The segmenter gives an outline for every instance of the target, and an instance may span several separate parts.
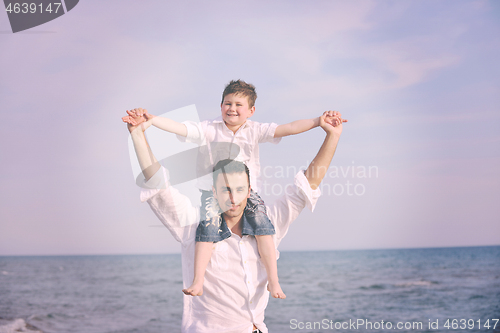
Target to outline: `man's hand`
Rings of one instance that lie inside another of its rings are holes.
[[[126,122],[130,133],[132,133],[136,129],[140,127],[143,132],[151,125],[153,116],[148,114],[146,109],[139,108],[134,109],[125,111],[129,114],[121,119]]]
[[[320,127],[328,133],[334,133],[338,135],[340,135],[342,131],[342,125],[343,123],[349,121],[341,118],[341,116],[340,112],[334,111],[325,111],[321,117],[320,115]]]
[[[154,115],[149,114],[147,110],[145,109],[140,108],[136,108],[136,109],[126,111],[128,115],[122,118],[123,121],[132,125],[138,125],[143,122],[147,121],[155,117]]]
[[[336,126],[340,123],[339,122],[340,119],[343,124],[343,122],[347,122],[349,120],[343,119],[341,117],[341,113],[337,111],[333,111],[329,110],[331,111],[325,111],[323,115],[327,114],[326,115],[326,119],[325,120],[326,122],[332,124],[330,125]],[[336,120],[337,118],[337,122]]]

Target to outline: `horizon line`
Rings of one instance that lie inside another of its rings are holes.
[[[494,244],[490,245],[473,245],[451,246],[440,246],[418,247],[394,248],[364,248],[342,249],[326,249],[304,250],[283,250],[279,253],[292,252],[323,252],[346,251],[366,251],[389,250],[414,250],[437,249],[467,248],[494,247],[500,247],[500,244]],[[0,254],[0,258],[3,257],[55,257],[100,256],[139,256],[162,255],[180,255],[182,252],[167,252],[163,253],[106,253],[84,254]]]

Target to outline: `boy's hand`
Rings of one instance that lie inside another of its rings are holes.
[[[144,122],[153,118],[154,116],[148,113],[146,109],[138,108],[135,109],[126,111],[128,115],[122,118],[123,121],[132,125],[138,125]]]
[[[325,111],[323,115],[325,118],[324,117],[325,122],[335,127],[338,126],[338,125],[348,121],[349,120],[343,119],[341,117],[341,113],[337,111]]]
[[[339,117],[340,113],[335,111],[325,111],[321,117],[320,115],[320,126],[325,132],[340,135],[342,131],[342,123],[346,122],[348,121]]]
[[[128,115],[122,118],[123,121],[127,123],[130,133],[140,126],[143,132],[150,126],[152,122],[151,120],[154,116],[148,114],[146,109],[138,108],[136,109],[126,111]]]
[[[143,115],[139,116],[135,113],[135,111],[136,109],[132,110],[128,110],[125,112],[129,115],[128,116],[122,117],[122,121],[132,125],[137,125],[147,120]]]
[[[325,111],[331,116],[341,118],[342,115],[341,114],[339,111],[335,111],[329,110],[330,111]]]

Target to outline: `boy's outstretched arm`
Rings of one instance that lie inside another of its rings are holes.
[[[316,127],[320,126],[320,117],[316,117],[318,118],[297,120],[287,124],[279,125],[276,129],[274,136],[276,138],[292,135],[298,134],[309,130]],[[327,111],[335,118],[341,119],[341,114],[337,111]],[[343,120],[343,122],[347,122],[347,120]]]
[[[326,133],[326,137],[320,149],[315,157],[306,170],[305,175],[312,189],[316,189],[320,184],[324,177],[328,169],[334,155],[342,130],[343,119],[333,116],[332,111],[326,111],[319,119],[320,124],[319,125]]]
[[[123,121],[128,123],[132,125],[137,125],[145,121],[152,120],[152,125],[156,127],[165,131],[179,135],[185,137],[187,136],[187,127],[183,124],[167,118],[163,117],[156,116],[149,114],[147,110],[141,108],[137,108],[126,112],[130,115],[122,118]]]

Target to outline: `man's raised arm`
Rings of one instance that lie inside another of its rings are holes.
[[[156,159],[152,152],[145,136],[144,132],[150,125],[151,127],[152,120],[148,120],[148,121],[140,123],[139,125],[133,125],[128,122],[128,129],[131,135],[137,157],[142,171],[146,181],[147,181],[160,169],[160,165]]]
[[[137,125],[127,124],[134,146],[137,157],[146,182],[153,181],[154,184],[148,184],[141,192],[141,201],[147,201],[153,211],[159,219],[169,230],[175,239],[181,243],[192,242],[194,245],[194,240],[197,224],[199,221],[199,209],[193,206],[189,198],[183,195],[177,190],[171,187],[166,183],[159,187],[155,180],[150,180],[160,169],[161,165],[156,159],[151,150],[145,136],[144,132],[151,124],[151,119]],[[160,172],[158,176],[166,181],[166,172]]]
[[[276,232],[275,241],[276,247],[286,234],[291,224],[306,206],[312,211],[320,194],[320,192],[318,188],[327,171],[336,149],[342,129],[342,124],[343,120],[334,116],[332,111],[326,111],[320,118],[320,122],[319,126],[326,132],[326,137],[319,151],[304,173],[301,171],[295,176],[295,188],[298,190],[291,193],[285,190],[285,195],[277,199],[274,204],[268,207],[268,215],[275,227]]]
[[[328,169],[334,155],[342,130],[343,119],[334,117],[333,111],[326,111],[320,118],[320,122],[319,126],[326,132],[326,137],[319,151],[316,156],[310,164],[305,172],[305,175],[310,185],[313,190],[319,186],[325,175]]]

